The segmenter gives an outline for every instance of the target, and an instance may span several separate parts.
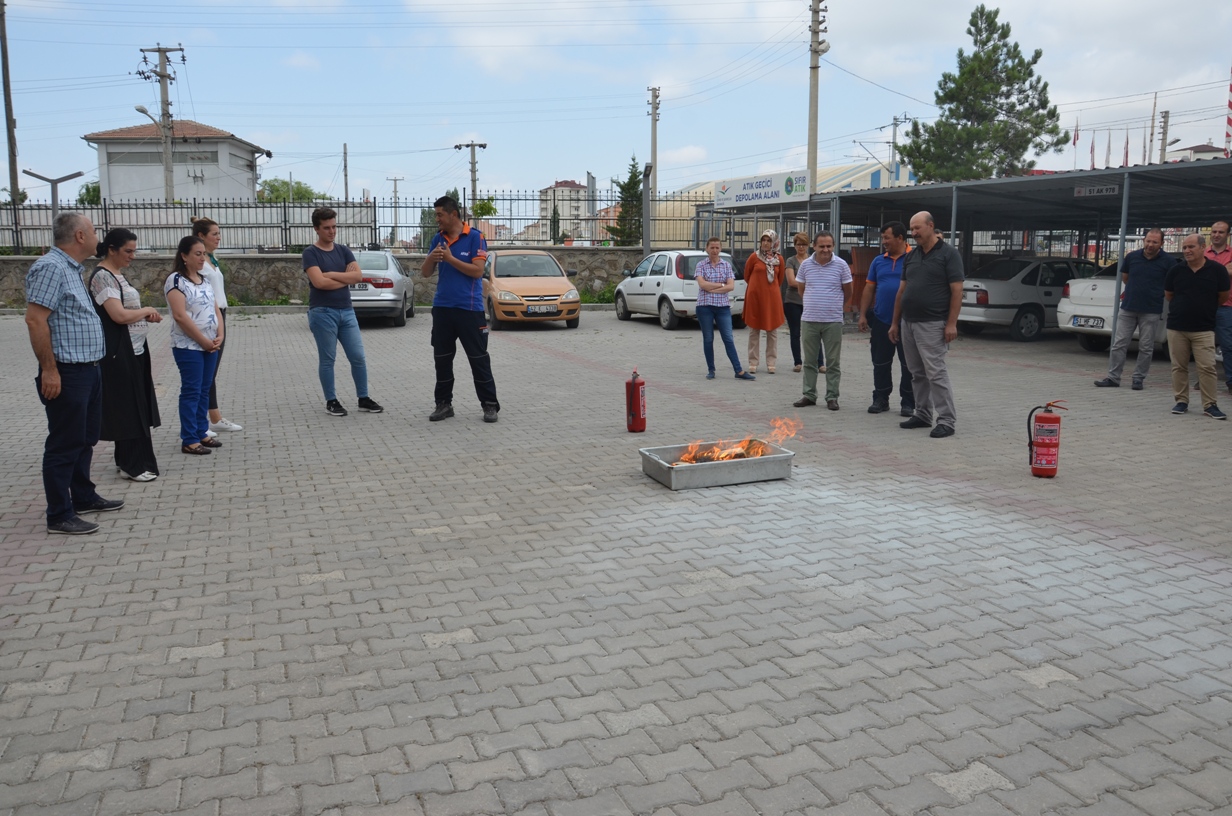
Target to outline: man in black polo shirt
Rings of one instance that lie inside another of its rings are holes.
[[[931,213],[919,212],[910,219],[910,229],[917,246],[906,257],[888,336],[890,343],[898,343],[901,333],[904,355],[910,372],[915,401],[915,414],[899,425],[905,429],[929,427],[936,413],[936,424],[930,434],[932,438],[950,437],[955,433],[956,409],[945,360],[949,344],[957,337],[957,320],[961,305],[964,276],[962,261],[958,252],[939,237]]]
[[[1184,236],[1182,247],[1183,262],[1170,268],[1164,283],[1165,298],[1170,302],[1167,324],[1173,386],[1176,402],[1171,413],[1182,414],[1188,411],[1189,391],[1188,361],[1192,353],[1197,366],[1204,414],[1215,419],[1226,420],[1227,416],[1217,406],[1215,396],[1215,333],[1217,308],[1226,301],[1232,288],[1228,271],[1224,266],[1204,256],[1205,238],[1197,233]]]

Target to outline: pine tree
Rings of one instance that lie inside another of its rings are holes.
[[[1027,153],[1059,152],[1069,141],[1069,133],[1060,129],[1057,108],[1049,103],[1048,86],[1034,71],[1043,53],[1037,48],[1028,60],[1016,42],[1010,42],[1011,25],[997,23],[1000,11],[981,4],[972,12],[967,30],[975,45],[970,55],[959,49],[957,56],[957,73],[944,72],[935,93],[936,104],[943,110],[940,118],[932,124],[912,123],[908,142],[900,147],[901,156],[921,181],[953,181],[1019,175],[1035,167],[1035,161],[1026,159]]]
[[[630,163],[628,178],[618,185],[620,210],[615,226],[605,226],[606,231],[612,235],[614,246],[633,246],[641,244],[643,212],[642,201],[642,177],[635,154]]]

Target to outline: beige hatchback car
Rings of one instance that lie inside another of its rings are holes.
[[[498,331],[507,323],[555,321],[563,320],[567,328],[577,328],[580,320],[581,303],[577,289],[570,279],[578,274],[575,270],[564,271],[551,253],[541,250],[517,249],[490,250],[485,267],[485,290],[490,329]]]

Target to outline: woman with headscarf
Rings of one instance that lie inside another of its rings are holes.
[[[159,470],[151,438],[151,428],[160,424],[147,339],[151,323],[161,322],[161,315],[155,308],[141,306],[139,293],[127,280],[123,272],[132,262],[137,250],[137,236],[127,229],[117,228],[109,231],[97,246],[96,255],[101,259],[89,280],[89,289],[104,330],[106,354],[100,361],[102,386],[102,425],[100,438],[114,441],[114,456],[117,469],[125,479],[138,482],[147,482],[158,478]]]
[[[746,288],[743,320],[749,329],[748,344],[749,373],[755,373],[758,367],[761,334],[766,334],[765,348],[767,372],[774,375],[777,358],[777,330],[785,322],[780,284],[785,271],[785,262],[779,251],[779,240],[775,231],[767,229],[761,234],[758,250],[751,255],[745,264],[744,273]]]

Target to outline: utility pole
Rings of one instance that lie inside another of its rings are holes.
[[[1159,163],[1163,164],[1166,163],[1166,154],[1168,146],[1170,111],[1166,110],[1161,112],[1161,139],[1159,157]]]
[[[824,26],[825,18],[821,15],[829,10],[821,5],[823,0],[811,0],[809,101],[808,144],[808,160],[809,192],[810,196],[814,193],[817,181],[817,156],[819,108],[818,104],[819,84],[819,58],[831,48],[828,41],[821,39],[821,34],[829,30]]]
[[[138,76],[144,79],[157,78],[160,85],[160,93],[161,109],[158,124],[162,132],[164,151],[163,159],[165,200],[169,203],[174,200],[173,150],[172,146],[173,130],[169,96],[169,83],[175,79],[169,68],[168,53],[178,52],[183,53],[183,47],[164,47],[158,45],[154,48],[139,49],[143,54],[158,53],[158,69],[137,71]]]
[[[468,143],[455,145],[455,150],[460,150],[464,147],[469,147],[470,151],[471,196],[471,208],[473,209],[477,200],[477,167],[476,148],[486,149],[487,143],[476,143],[472,141]],[[474,219],[471,217],[472,224]]]
[[[9,66],[6,23],[6,0],[0,0],[0,65],[2,69],[3,94],[5,113],[9,163],[9,185],[11,200],[14,204],[14,230],[16,235],[17,225],[16,220],[20,199],[17,161],[16,122],[13,110]]]
[[[899,124],[904,124],[910,120],[905,112],[902,117],[896,116],[892,119],[892,134],[890,158],[890,176],[889,187],[896,187],[898,174],[897,143],[897,132]]]
[[[1155,125],[1157,110],[1158,92],[1155,91],[1152,109],[1150,129],[1150,142],[1148,150],[1148,156],[1154,154],[1154,143],[1155,133],[1154,129]]]
[[[398,227],[398,211],[399,207],[398,188],[398,182],[406,177],[395,177],[387,177],[387,181],[392,181],[394,186],[393,189],[394,205],[393,210],[393,230],[391,244],[391,251],[397,245]]]
[[[650,193],[652,200],[657,198],[657,123],[660,117],[659,110],[660,106],[659,97],[660,87],[647,87],[652,96],[649,102],[650,110],[647,115],[651,117],[651,155],[650,160],[651,174],[649,179]]]
[[[343,148],[343,164],[344,186],[344,201],[349,202],[349,189],[348,162],[347,145],[345,142]]]

